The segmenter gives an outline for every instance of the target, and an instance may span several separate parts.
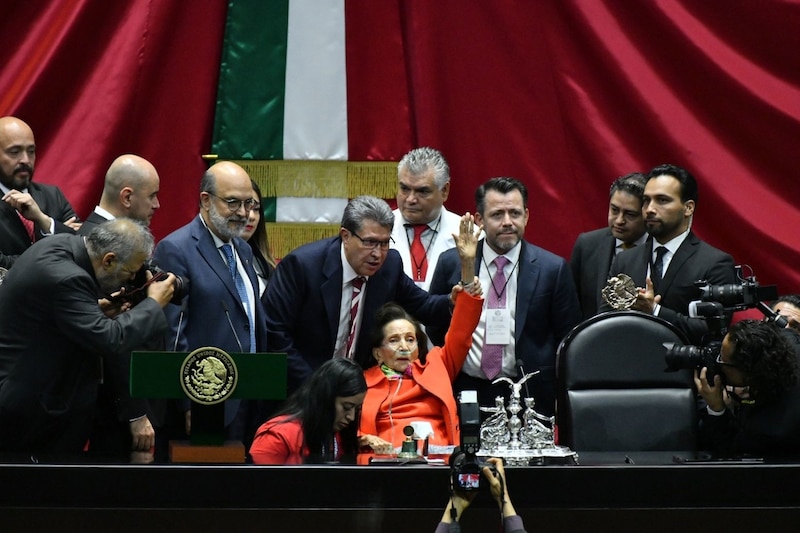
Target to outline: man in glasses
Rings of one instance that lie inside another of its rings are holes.
[[[795,454],[800,447],[800,391],[798,361],[800,354],[800,334],[789,328],[780,329],[772,323],[764,321],[744,320],[732,325],[721,344],[721,349],[714,366],[713,385],[707,378],[710,373],[707,367],[695,372],[695,386],[707,404],[705,412],[701,414],[700,448],[714,452],[723,457],[753,454],[773,456]]]
[[[171,329],[166,338],[167,349],[185,352],[211,345],[233,353],[264,351],[266,339],[265,314],[258,293],[258,281],[253,265],[253,254],[249,245],[240,238],[249,217],[249,211],[255,207],[250,178],[243,168],[231,161],[222,161],[211,166],[202,177],[199,196],[200,212],[191,222],[167,236],[157,245],[154,257],[156,263],[163,269],[189,279],[189,290],[184,306],[168,306],[167,313]],[[253,434],[246,430],[246,403],[239,400],[227,400],[225,404],[226,437],[237,441]],[[187,431],[190,431],[191,416],[188,401],[184,405]]]
[[[385,302],[394,301],[427,325],[434,323],[444,327],[450,319],[449,295],[430,296],[406,275],[398,251],[390,249],[394,216],[386,201],[370,196],[359,196],[349,202],[344,211],[338,236],[311,243],[294,250],[280,262],[266,292],[268,351],[288,353],[289,391],[294,390],[322,363],[333,356],[351,358],[366,367],[371,361],[369,333],[372,329],[375,313]]]

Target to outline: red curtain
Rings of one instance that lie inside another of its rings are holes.
[[[206,166],[200,157],[209,150],[227,2],[223,0],[186,1],[176,0],[130,0],[109,2],[100,0],[35,0],[15,2],[0,15],[0,45],[5,61],[0,73],[0,115],[15,115],[32,125],[37,145],[35,180],[60,186],[80,216],[85,219],[99,200],[106,170],[115,157],[124,153],[137,153],[155,164],[161,178],[160,207],[151,224],[156,237],[162,237],[197,214],[199,180]]]
[[[753,267],[761,283],[777,284],[781,293],[800,292],[800,188],[795,157],[800,145],[800,3],[796,0],[728,0],[724,2],[587,0],[403,1],[346,0],[350,160],[395,159],[412,146],[430,145],[441,149],[452,165],[451,210],[472,210],[474,186],[492,176],[509,175],[522,179],[531,189],[528,239],[566,257],[578,233],[604,225],[608,186],[616,176],[668,162],[687,167],[699,179],[700,195],[693,228],[704,239]],[[5,62],[0,74],[0,113],[17,115],[32,125],[40,148],[35,179],[60,185],[82,217],[96,204],[107,165],[119,153],[136,152],[153,161],[162,177],[162,208],[153,221],[157,237],[185,223],[196,211],[196,185],[204,165],[198,156],[209,149],[226,1],[136,0],[109,2],[86,0],[35,0],[17,3],[0,18],[0,43]]]
[[[800,145],[800,2],[788,0],[706,2],[667,0],[658,1],[576,0],[464,2],[459,0],[385,2],[382,10],[369,0],[347,1],[348,51],[394,46],[385,56],[402,55],[405,69],[348,59],[349,106],[358,105],[366,119],[350,130],[351,159],[387,157],[385,145],[378,144],[385,132],[397,130],[405,142],[405,123],[411,124],[410,145],[431,145],[441,149],[451,164],[453,183],[449,205],[459,211],[472,208],[474,186],[492,176],[509,175],[522,179],[530,188],[528,239],[568,258],[577,233],[605,225],[609,183],[618,176],[669,162],[686,167],[699,179],[700,195],[693,228],[704,240],[732,254],[737,262],[751,265],[762,284],[777,284],[781,293],[800,292],[800,179],[795,161]],[[409,93],[402,109],[395,100]]]

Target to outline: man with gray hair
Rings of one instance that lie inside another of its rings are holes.
[[[266,292],[268,351],[288,353],[289,391],[295,389],[326,360],[332,357],[347,357],[355,360],[365,367],[374,362],[370,349],[370,336],[376,311],[386,302],[393,301],[426,324],[446,325],[450,317],[449,307],[450,299],[447,295],[431,296],[419,287],[406,275],[398,252],[389,249],[394,217],[386,201],[370,196],[359,196],[349,202],[344,211],[338,236],[300,246],[280,262]]]
[[[133,307],[128,303],[118,303],[107,297],[132,280],[153,250],[153,238],[148,229],[130,219],[120,219],[98,226],[87,238],[67,233],[51,236],[22,254],[0,287],[0,362],[0,451],[81,453],[89,436],[96,399],[99,371],[102,365],[107,382],[118,388],[127,388],[130,352],[148,340],[163,334],[168,326],[163,309],[171,300],[174,290],[174,275],[148,285],[145,298]]]
[[[398,190],[396,198],[398,207],[394,211],[394,223],[392,231],[392,248],[397,250],[403,262],[405,272],[419,287],[428,290],[432,276],[441,253],[455,246],[453,235],[459,232],[460,216],[447,210],[442,206],[448,197],[450,185],[450,172],[449,165],[438,150],[426,146],[412,150],[404,155],[398,165]]]

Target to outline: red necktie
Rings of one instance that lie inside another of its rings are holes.
[[[419,224],[413,225],[414,233],[414,238],[410,250],[414,268],[414,281],[424,281],[426,277],[428,264],[426,251],[421,238],[424,231],[428,229],[428,224]]]
[[[362,292],[362,288],[365,281],[365,277],[357,277],[352,280],[352,296],[350,314],[350,328],[346,348],[345,357],[352,359],[352,352],[355,346],[356,320]]]
[[[496,266],[496,271],[491,281],[491,286],[488,291],[489,292],[486,311],[487,319],[487,324],[489,319],[488,316],[492,309],[502,309],[506,307],[506,277],[504,273],[504,267],[510,261],[504,256],[497,256],[493,262]],[[485,333],[484,344],[481,357],[481,369],[490,381],[494,379],[500,374],[502,368],[504,345],[492,344],[487,344],[486,339],[487,335]]]
[[[28,235],[31,243],[35,242],[34,233],[34,222],[24,217],[21,213],[17,212],[18,215],[22,223],[25,228]]]

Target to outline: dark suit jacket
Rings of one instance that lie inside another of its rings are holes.
[[[22,223],[16,210],[5,202],[0,202],[0,267],[10,268],[21,254],[31,245],[26,229]],[[54,219],[55,224],[54,233],[75,233],[72,229],[62,223],[76,215],[73,209],[60,189],[55,186],[31,182],[28,188],[28,192],[37,203],[42,211]],[[37,241],[39,236],[35,235]]]
[[[563,258],[523,240],[519,260],[517,284],[515,327],[514,333],[516,357],[522,360],[526,372],[541,371],[534,379],[528,381],[537,405],[545,412],[553,412],[555,397],[555,360],[556,350],[562,338],[580,322],[580,309],[570,269],[567,263]],[[438,262],[430,288],[431,294],[441,294],[460,280],[461,264],[456,249],[451,249],[443,253]],[[447,328],[428,327],[428,332],[435,345],[441,345]],[[482,239],[478,245],[475,267],[476,276],[480,270],[484,243]]]
[[[293,389],[300,385],[312,372],[333,355],[339,324],[339,315],[342,296],[343,271],[340,249],[342,239],[335,237],[308,244],[297,249],[281,260],[267,288],[266,294],[268,350],[287,353],[289,364],[289,388]],[[418,286],[403,272],[403,264],[397,251],[389,249],[383,266],[367,282],[360,330],[357,336],[354,358],[365,367],[374,362],[371,352],[370,335],[373,328],[375,313],[385,303],[393,300],[426,325],[443,325],[450,321],[449,296],[432,297]]]
[[[688,236],[675,253],[662,280],[654,283],[655,294],[662,296],[659,316],[679,328],[693,344],[699,344],[704,334],[708,332],[706,321],[701,318],[689,318],[688,313],[689,302],[699,299],[699,290],[694,281],[705,280],[711,285],[730,284],[736,283],[734,265],[732,257],[700,240],[694,233],[689,232]],[[610,270],[615,274],[622,273],[629,275],[638,287],[645,287],[645,281],[653,248],[653,239],[649,238],[645,245],[624,251],[617,255]],[[604,304],[600,310],[611,310],[608,305]]]
[[[104,315],[97,302],[100,291],[82,238],[74,235],[55,235],[39,243],[21,256],[0,287],[0,322],[6,326],[0,329],[0,443],[7,448],[28,450],[48,449],[66,433],[72,433],[74,437],[67,451],[80,451],[86,441],[96,396],[101,358],[107,381],[118,389],[126,388],[130,352],[149,338],[163,335],[168,324],[161,308],[153,299],[146,299],[132,309],[112,319]]]
[[[603,303],[601,292],[607,282],[611,264],[615,254],[616,241],[609,228],[605,227],[588,232],[579,235],[573,247],[570,264],[581,308],[583,321],[590,318],[598,313],[598,309]]]
[[[163,422],[164,412],[164,402],[158,401],[151,401],[141,398],[131,398],[129,388],[122,392],[119,397],[113,397],[108,393],[104,394],[101,385],[100,401],[113,401],[115,405],[111,406],[104,406],[103,412],[107,414],[113,412],[116,419],[127,424],[128,421],[147,415],[152,424],[158,426]],[[87,236],[97,226],[109,220],[93,211],[82,222],[81,228],[77,231],[78,235]],[[144,345],[136,348],[136,350],[164,350],[164,338],[151,339]]]
[[[95,227],[103,223],[109,221],[100,215],[93,211],[82,223],[81,227],[77,233],[85,236],[89,234]]]
[[[249,320],[237,292],[233,278],[212,237],[198,215],[191,222],[167,236],[156,247],[154,258],[160,269],[185,277],[189,282],[189,292],[180,306],[171,304],[164,309],[171,326],[165,340],[167,349],[182,352],[189,352],[200,347],[215,346],[230,353],[250,352]],[[253,255],[250,247],[244,240],[236,238],[233,243],[247,273],[256,296],[255,303],[256,351],[263,351],[266,344],[265,314],[261,301],[258,297],[258,283],[252,263]],[[239,400],[226,400],[226,424],[230,423],[238,408]]]

